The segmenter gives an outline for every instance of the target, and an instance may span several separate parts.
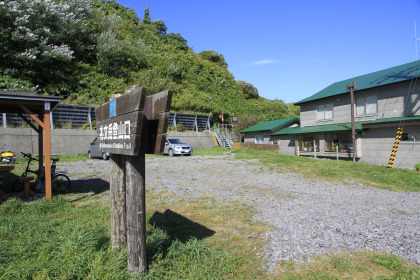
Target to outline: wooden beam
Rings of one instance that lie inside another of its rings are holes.
[[[37,101],[32,100],[28,100],[10,99],[5,99],[1,98],[0,100],[0,104],[5,104],[22,105],[39,105],[43,106],[44,102],[44,101],[35,100]]]
[[[33,129],[38,133],[39,133],[39,129],[28,120],[22,113],[18,113],[19,116]]]
[[[24,105],[23,104],[19,104],[19,107],[26,113],[35,121],[43,128],[45,129],[44,124],[43,122]],[[49,119],[48,122],[49,124]]]

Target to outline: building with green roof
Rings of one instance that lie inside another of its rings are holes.
[[[282,145],[294,148],[294,154],[321,157],[346,158],[352,158],[353,148],[351,133],[351,104],[350,95],[347,91],[347,84],[357,83],[354,92],[354,112],[356,136],[356,142],[355,151],[358,161],[382,165],[387,165],[392,150],[398,127],[403,128],[403,134],[394,163],[394,167],[414,168],[415,164],[420,162],[420,84],[416,83],[420,75],[420,60],[405,64],[363,75],[337,82],[314,94],[294,104],[300,106],[300,125],[293,127],[284,127],[271,134],[271,138],[280,143],[279,152]]]
[[[295,117],[290,118],[276,120],[262,122],[241,131],[244,136],[244,143],[267,144],[275,144],[272,139],[270,135],[274,133],[283,128],[296,127],[299,125],[299,118]]]

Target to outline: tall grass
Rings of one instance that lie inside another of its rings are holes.
[[[210,245],[203,241],[188,235],[175,238],[169,234],[164,229],[148,224],[147,243],[149,267],[148,273],[143,276],[129,275],[127,271],[127,259],[125,247],[120,251],[110,249],[110,215],[108,207],[93,204],[87,205],[77,205],[61,197],[55,197],[50,200],[41,199],[27,204],[17,199],[10,199],[0,206],[0,279],[144,279],[234,279],[240,265],[243,264],[242,257],[231,255],[221,247]],[[181,225],[170,222],[168,228]],[[148,220],[153,215],[148,211]]]
[[[121,276],[126,276],[125,267],[126,258],[122,252],[113,251],[109,247],[109,212],[108,208],[90,206],[78,207],[59,197],[48,200],[42,199],[29,203],[24,203],[17,199],[10,199],[0,206],[0,279],[77,279],[88,278],[92,279],[91,275],[96,275],[97,279],[117,279]]]

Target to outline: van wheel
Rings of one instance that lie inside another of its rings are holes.
[[[102,153],[102,156],[103,160],[108,160],[109,158],[106,153]]]
[[[92,155],[90,151],[88,153],[88,158],[91,159],[92,159]]]

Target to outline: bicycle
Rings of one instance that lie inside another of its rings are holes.
[[[52,191],[59,193],[67,193],[70,186],[70,179],[65,173],[61,172],[56,172],[56,163],[60,160],[51,158],[52,163],[51,166],[51,183]],[[31,173],[36,175],[35,183],[37,187],[41,182],[45,192],[45,171],[43,167],[41,170],[30,170],[30,165],[32,161],[38,161],[38,159],[34,158],[31,154],[22,152],[23,157],[28,158],[28,161],[25,170],[21,175],[21,177],[27,177]],[[13,184],[12,188],[13,192],[20,190],[24,188],[23,182],[22,182],[17,179]]]

